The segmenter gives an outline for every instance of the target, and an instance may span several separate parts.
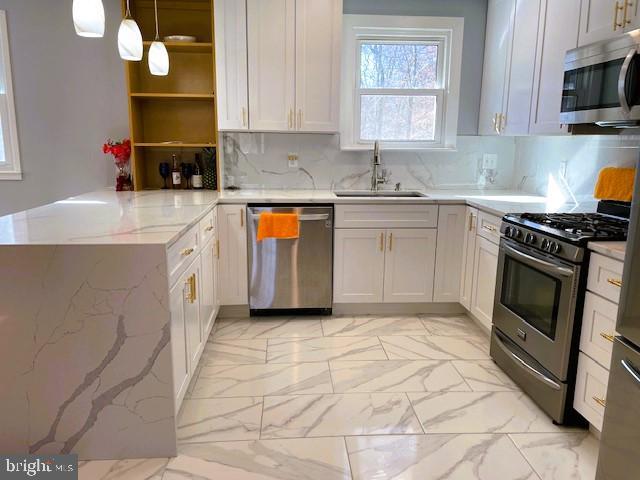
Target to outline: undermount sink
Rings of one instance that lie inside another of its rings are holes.
[[[397,198],[422,198],[427,197],[427,195],[416,191],[369,191],[361,190],[359,191],[338,191],[334,192],[337,197],[348,197],[365,198],[369,197],[374,198],[384,197]]]

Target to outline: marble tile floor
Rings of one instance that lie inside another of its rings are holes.
[[[467,316],[392,316],[279,317],[275,318],[219,320],[206,346],[196,377],[190,386],[179,417],[179,456],[169,459],[81,462],[79,473],[80,480],[166,480],[199,479],[248,480],[373,480],[392,479],[401,480],[594,480],[599,442],[587,431],[558,427],[489,359],[488,338]]]

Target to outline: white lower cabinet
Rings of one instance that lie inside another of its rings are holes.
[[[218,212],[219,266],[220,278],[224,279],[220,284],[219,289],[221,305],[246,305],[248,301],[248,286],[246,208],[244,205],[218,205]]]
[[[216,290],[218,285],[217,276],[217,250],[218,242],[215,237],[203,247],[201,255],[202,269],[201,279],[199,293],[200,291],[200,314],[202,321],[202,327],[205,343],[206,338],[212,327],[219,308],[219,302]]]
[[[184,308],[188,348],[189,354],[189,372],[193,373],[196,367],[204,346],[204,335],[200,312],[200,298],[199,291],[201,280],[201,258],[199,257],[185,272],[186,279],[185,279],[187,291],[185,298]]]
[[[384,265],[384,287],[383,302],[388,303],[425,303],[433,301],[433,291],[437,233],[435,229],[393,229],[387,231],[387,248]]]
[[[491,330],[494,303],[499,250],[499,246],[483,237],[476,235],[476,242],[474,254],[474,267],[471,303],[470,311],[483,325],[487,330]]]
[[[439,207],[437,237],[433,302],[460,302],[461,278],[463,259],[463,249],[466,238],[465,232],[466,222],[466,205],[444,205]]]
[[[581,352],[579,355],[575,394],[574,395],[574,408],[579,412],[599,431],[601,431],[606,403],[606,399],[609,371]]]
[[[474,267],[476,236],[476,230],[478,215],[478,209],[471,207],[466,207],[466,211],[465,218],[466,226],[463,239],[462,258],[462,265],[460,291],[460,302],[467,310],[471,309],[472,292],[474,275]]]
[[[436,229],[335,229],[334,303],[414,303],[431,302],[433,298],[433,283],[435,263]]]
[[[385,262],[385,230],[375,229],[335,229],[334,256],[334,303],[379,303],[383,301],[384,274]]]

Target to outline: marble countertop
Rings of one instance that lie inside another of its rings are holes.
[[[593,251],[618,260],[623,261],[625,260],[626,246],[627,242],[622,241],[618,242],[611,242],[604,241],[600,242],[588,242],[588,248]]]
[[[508,213],[531,212],[574,212],[595,211],[595,201],[579,204],[552,204],[543,197],[503,190],[493,191],[457,191],[441,190],[424,192],[428,196],[417,198],[338,198],[330,190],[245,190],[217,192],[209,191],[178,191],[166,190],[131,192],[118,192],[106,189],[73,197],[46,205],[0,218],[0,245],[135,244],[171,244],[189,227],[199,221],[211,207],[219,203],[241,204],[255,202],[276,203],[448,203],[468,204],[498,216]]]

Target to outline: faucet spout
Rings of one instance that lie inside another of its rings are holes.
[[[372,164],[371,191],[376,192],[379,190],[379,185],[382,184],[388,183],[388,179],[386,169],[381,168],[382,165],[381,160],[380,148],[378,139],[374,144]]]

